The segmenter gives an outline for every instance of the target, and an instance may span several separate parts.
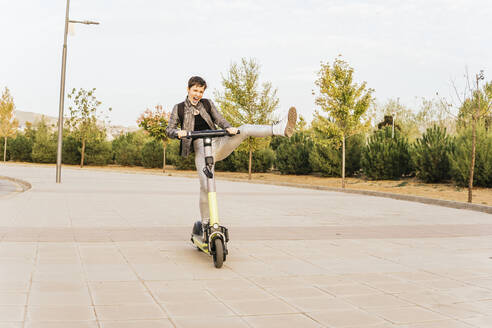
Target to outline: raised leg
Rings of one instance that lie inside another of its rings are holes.
[[[214,138],[214,148],[215,160],[218,161],[222,160],[226,158],[240,145],[242,141],[249,137],[267,137],[273,135],[271,125],[256,125],[246,124],[239,127],[240,134],[236,135],[219,138]]]

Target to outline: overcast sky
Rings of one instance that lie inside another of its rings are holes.
[[[133,126],[140,112],[159,103],[168,109],[185,98],[187,79],[194,74],[204,77],[210,86],[204,97],[213,98],[213,90],[221,88],[221,75],[226,73],[231,62],[238,62],[242,57],[255,58],[261,65],[261,78],[277,87],[280,100],[279,115],[293,104],[309,121],[315,108],[312,92],[321,61],[331,63],[339,53],[354,67],[356,81],[367,81],[369,87],[374,88],[377,100],[382,103],[388,99],[400,97],[400,102],[410,107],[418,107],[420,97],[432,98],[438,92],[442,95],[450,95],[449,84],[452,79],[461,80],[466,66],[472,74],[483,68],[487,80],[492,80],[492,0],[409,0],[405,1],[309,0],[275,0],[265,1],[249,0],[167,1],[161,0],[129,1],[71,0],[69,18],[100,21],[100,26],[76,25],[75,35],[68,38],[67,88],[97,88],[97,95],[105,107],[112,107],[112,123]],[[0,88],[9,87],[18,109],[57,116],[66,0],[0,0]]]

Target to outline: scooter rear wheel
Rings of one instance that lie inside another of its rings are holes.
[[[215,252],[213,256],[214,264],[216,268],[221,268],[223,264],[224,258],[224,247],[222,239],[218,238],[214,239]]]

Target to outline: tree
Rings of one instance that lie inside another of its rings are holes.
[[[487,83],[480,89],[479,81],[484,80],[483,70],[476,74],[474,83],[470,83],[468,72],[466,72],[466,88],[461,97],[453,83],[456,95],[459,100],[460,104],[458,116],[458,125],[462,128],[466,128],[471,124],[472,131],[471,138],[471,153],[469,167],[468,192],[468,202],[472,204],[473,195],[473,191],[474,174],[476,155],[477,131],[477,127],[482,121],[487,122],[492,120],[492,87],[491,83]]]
[[[382,105],[377,105],[373,108],[377,111],[376,115],[376,122],[380,122],[377,126],[378,130],[385,126],[389,126],[400,131],[404,135],[412,142],[419,138],[429,128],[435,125],[445,129],[449,132],[455,131],[455,119],[447,112],[447,108],[441,102],[434,99],[429,99],[422,98],[419,107],[417,111],[407,107],[399,102],[399,99],[389,99]],[[393,125],[394,118],[394,127]]]
[[[372,95],[373,89],[367,89],[366,82],[358,84],[353,81],[353,77],[354,69],[349,66],[345,61],[339,57],[334,60],[333,65],[322,63],[315,85],[319,88],[319,92],[314,102],[329,116],[325,117],[317,111],[315,113],[315,119],[321,131],[326,130],[331,133],[334,131],[341,137],[342,151],[342,188],[345,188],[345,142],[347,138],[367,128],[369,124],[369,120],[362,122],[367,111],[373,100]]]
[[[253,59],[249,59],[242,58],[240,64],[232,63],[226,77],[222,76],[223,93],[216,91],[215,96],[216,101],[219,105],[225,118],[233,125],[238,126],[245,124],[271,124],[273,120],[273,113],[278,106],[277,90],[273,88],[271,82],[266,82],[262,84],[262,89],[260,90],[259,85],[260,65]],[[271,138],[256,138],[250,137],[245,140],[239,148],[249,152],[249,163],[248,168],[249,178],[251,181],[251,175],[252,155],[254,151],[268,147]]]
[[[32,158],[33,162],[42,163],[56,163],[56,154],[57,148],[56,137],[54,133],[52,132],[53,128],[48,125],[44,116],[42,118],[35,126],[34,143],[32,149]]]
[[[386,179],[399,179],[404,175],[408,175],[412,170],[411,159],[409,149],[409,145],[406,137],[401,134],[399,130],[395,130],[394,135],[391,127],[386,126],[380,130],[376,130],[369,138],[367,144],[362,152],[361,165],[364,173],[368,178],[373,180]]]
[[[313,147],[313,142],[310,136],[307,132],[296,132],[289,138],[282,138],[276,150],[276,157],[275,164],[277,169],[283,174],[308,174],[312,172],[312,168],[310,162],[310,153]]]
[[[87,141],[98,138],[104,128],[100,128],[98,125],[98,120],[102,120],[104,121],[97,109],[102,103],[98,101],[95,95],[95,88],[88,90],[81,88],[77,91],[74,87],[71,92],[67,97],[72,100],[72,104],[69,108],[70,112],[70,117],[66,124],[73,129],[74,134],[81,143],[81,154],[80,167],[82,168],[84,164],[84,158],[86,145]],[[107,111],[111,111],[110,107]]]
[[[170,113],[164,111],[162,105],[155,105],[155,112],[148,109],[143,113],[141,115],[137,121],[138,126],[142,128],[152,137],[162,142],[163,150],[163,172],[165,172],[166,164],[166,150],[169,140],[169,139],[165,131],[169,123]]]
[[[450,161],[450,175],[457,186],[464,187],[469,187],[470,168],[472,143],[472,126],[460,129],[454,141],[453,150],[449,157]],[[476,157],[474,165],[473,186],[492,187],[492,129],[487,130],[483,122],[478,123],[476,129]]]
[[[452,139],[446,134],[446,128],[442,128],[439,126],[435,125],[431,128],[429,128],[422,136],[415,141],[412,147],[412,159],[416,172],[416,176],[425,182],[440,182],[449,178],[450,164],[449,158],[451,153],[453,150],[453,144]]]
[[[3,92],[0,101],[0,137],[4,137],[4,151],[3,158],[4,162],[6,161],[7,151],[7,138],[15,136],[19,123],[14,117],[14,112],[15,106],[12,97],[8,88],[6,87]]]

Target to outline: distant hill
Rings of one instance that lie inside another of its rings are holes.
[[[43,115],[46,121],[49,125],[55,125],[56,127],[58,119],[54,117],[42,114],[32,112],[16,110],[15,112],[15,116],[16,118],[19,122],[19,129],[23,130],[25,128],[25,124],[26,122],[35,123],[41,121]]]
[[[38,113],[16,110],[14,115],[19,122],[19,129],[24,130],[26,126],[26,121],[34,124],[40,121],[43,117],[50,126],[56,127],[58,122],[58,118]],[[138,130],[138,127],[128,127],[117,125],[108,125],[107,128],[108,139],[111,140],[124,133],[131,132]]]

